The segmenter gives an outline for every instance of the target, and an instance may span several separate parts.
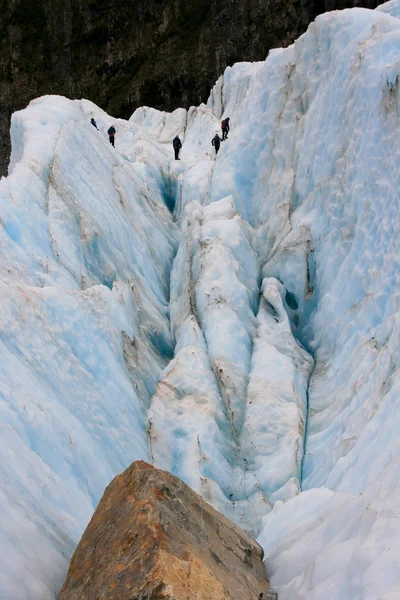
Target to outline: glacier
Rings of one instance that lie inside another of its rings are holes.
[[[375,10],[353,9],[321,15],[290,48],[273,50],[264,62],[236,64],[225,71],[212,90],[207,105],[165,113],[143,106],[127,121],[112,118],[90,101],[42,96],[12,117],[12,152],[8,177],[0,180],[1,363],[0,376],[1,447],[0,598],[6,600],[56,598],[75,548],[109,480],[135,460],[144,459],[182,478],[215,507],[257,537],[264,548],[267,572],[280,599],[389,600],[400,598],[399,459],[399,248],[400,20],[400,1],[392,0]],[[232,129],[217,158],[210,142],[224,117],[230,116]],[[173,161],[172,138],[179,133],[183,142],[180,161]],[[117,130],[115,150],[104,135],[113,122]],[[89,123],[94,116],[100,132]]]

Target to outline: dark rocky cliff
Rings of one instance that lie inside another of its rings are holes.
[[[316,15],[327,10],[358,5],[374,8],[380,0],[220,0],[75,0],[0,0],[0,135],[0,172],[5,173],[9,154],[9,120],[12,112],[24,107],[33,98],[46,93],[89,98],[116,117],[128,117],[137,106],[145,104],[158,108],[169,109],[199,103],[207,99],[210,88],[226,66],[238,61],[264,59],[270,48],[288,44],[303,32]]]

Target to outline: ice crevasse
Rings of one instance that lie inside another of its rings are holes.
[[[258,538],[264,549],[268,574],[281,599],[391,600],[400,598],[399,453],[399,283],[400,95],[400,4],[394,0],[374,11],[355,9],[321,15],[292,47],[272,51],[265,62],[235,64],[216,82],[207,104],[167,114],[143,106],[127,121],[111,118],[92,103],[46,95],[12,118],[12,153],[8,177],[0,181],[0,417],[2,459],[0,465],[0,598],[31,600],[56,597],[76,545],[109,480],[136,459],[144,459],[181,477],[209,502]],[[210,142],[223,117],[230,116],[232,129],[216,158]],[[184,143],[180,162],[174,161],[171,140],[178,133]],[[104,133],[112,122],[117,126],[115,150]],[[93,116],[100,131],[90,125]]]

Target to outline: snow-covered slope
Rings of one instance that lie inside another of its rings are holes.
[[[398,396],[399,388],[399,245],[400,31],[397,0],[376,11],[356,9],[322,15],[291,48],[273,51],[264,63],[241,63],[227,69],[214,88],[207,105],[167,114],[145,107],[136,111],[129,122],[114,120],[89,102],[44,96],[13,117],[10,176],[0,182],[1,377],[0,598],[31,600],[56,597],[68,565],[68,560],[108,481],[136,458],[147,459],[183,478],[209,502],[257,536],[265,548],[268,573],[281,599],[390,600],[400,597]],[[231,116],[232,131],[216,158],[210,142],[223,116]],[[171,141],[178,132],[184,141],[180,162],[173,161]],[[117,127],[116,148],[110,146],[104,133],[113,121]],[[93,115],[101,131],[89,125]]]

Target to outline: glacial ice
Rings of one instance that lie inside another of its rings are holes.
[[[12,118],[12,154],[8,176],[0,181],[0,226],[1,346],[0,395],[2,459],[0,469],[0,597],[9,600],[55,598],[64,578],[71,555],[107,483],[133,460],[143,458],[180,476],[214,506],[258,537],[265,550],[267,570],[280,599],[389,600],[400,597],[398,395],[399,391],[399,146],[400,2],[392,0],[375,11],[355,9],[321,15],[291,48],[273,50],[265,62],[238,64],[228,68],[212,90],[207,104],[167,114],[143,106],[127,121],[112,118],[90,102],[49,96],[37,99]],[[217,158],[210,142],[223,117],[230,116],[232,129]],[[173,160],[171,141],[178,132],[183,142],[180,162]],[[111,148],[105,133],[111,122],[116,126],[116,149]],[[92,115],[101,131],[90,125]]]
[[[69,557],[106,486],[114,475],[132,462],[132,456],[149,459],[146,426],[146,410],[161,373],[174,349],[168,318],[169,273],[177,242],[177,229],[165,204],[163,164],[169,160],[161,150],[159,165],[123,159],[90,124],[87,115],[94,113],[100,126],[111,120],[92,105],[49,96],[32,102],[29,108],[13,116],[13,153],[9,177],[0,181],[1,223],[1,350],[2,364],[0,385],[2,445],[1,478],[2,529],[0,587],[2,599],[55,597],[66,571]],[[134,127],[122,122],[117,129],[129,128],[129,137],[137,135]]]
[[[300,347],[293,336],[283,302],[284,288],[273,277],[263,281],[261,305],[259,299],[259,267],[257,257],[251,245],[251,230],[237,214],[231,196],[202,208],[196,201],[187,205],[182,226],[184,232],[171,274],[171,327],[177,341],[174,359],[166,370],[152,399],[150,411],[152,456],[156,464],[181,477],[219,509],[255,534],[259,532],[262,515],[270,510],[274,500],[294,496],[299,490],[308,379],[313,363],[307,352]]]

